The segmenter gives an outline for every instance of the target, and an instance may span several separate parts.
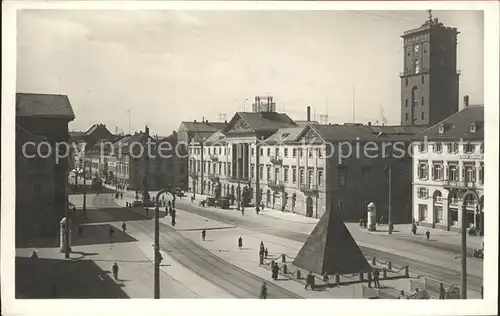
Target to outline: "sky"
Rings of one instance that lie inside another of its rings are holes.
[[[131,132],[142,130],[148,124],[152,134],[165,136],[178,129],[181,121],[203,119],[219,122],[223,113],[228,121],[236,111],[250,110],[255,95],[274,95],[278,112],[286,112],[292,119],[306,120],[306,106],[311,106],[313,118],[319,120],[321,114],[328,114],[329,123],[353,122],[353,103],[356,122],[362,123],[386,120],[387,124],[400,124],[401,97],[399,73],[402,69],[402,35],[404,31],[419,27],[428,17],[427,11],[191,11],[159,10],[141,11],[93,10],[22,10],[17,15],[17,92],[67,94],[77,118],[70,124],[70,130],[85,130],[95,123],[104,123],[111,132],[120,131],[129,133],[129,116]],[[479,11],[433,11],[433,15],[446,25],[459,29],[457,68],[461,70],[459,101],[466,95],[470,95],[470,103],[483,104],[484,65],[483,13]]]

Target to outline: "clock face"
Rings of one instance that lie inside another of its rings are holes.
[[[418,53],[420,46],[419,45],[415,45],[414,49],[416,53]]]

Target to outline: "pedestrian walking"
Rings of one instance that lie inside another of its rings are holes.
[[[374,285],[376,288],[380,288],[379,278],[380,274],[379,270],[377,269],[376,268],[373,274],[373,277]]]
[[[412,226],[411,230],[413,235],[416,235],[417,229],[417,227],[415,223],[413,223]]]
[[[399,295],[398,298],[399,299],[405,299],[405,295],[404,290],[401,290]]]
[[[205,241],[206,235],[206,231],[204,228],[201,233],[202,237],[202,240]]]
[[[243,217],[244,215],[244,207],[242,204],[241,209],[241,213]]]
[[[430,232],[428,229],[425,233],[426,237],[426,240],[429,240],[430,236]]]
[[[121,226],[122,228],[123,233],[126,233],[126,225],[125,221],[123,221]]]
[[[242,241],[243,242],[241,235],[238,239],[238,247],[241,248],[243,247]]]
[[[149,217],[148,215],[149,211],[148,207],[146,207],[144,208],[145,214],[146,215],[144,216]]]
[[[120,198],[123,199],[123,193],[120,193]]]
[[[267,287],[266,282],[263,282],[263,283],[261,287],[260,295],[260,299],[267,299]]]
[[[256,214],[259,215],[260,209],[258,205],[256,208]]]
[[[264,255],[264,256],[267,260],[268,255],[268,251],[267,248],[265,248]]]
[[[440,283],[439,290],[439,299],[441,300],[445,299],[445,291],[443,283]]]
[[[118,281],[118,274],[119,268],[116,262],[115,262],[112,268],[113,275],[115,280]]]
[[[372,286],[371,287],[372,279],[372,273],[370,270],[367,274],[367,279],[368,287],[371,288]]]
[[[307,290],[310,286],[312,291],[313,290],[314,290],[315,285],[314,282],[314,274],[313,276],[312,271],[310,271],[307,276],[306,281],[305,289]]]
[[[272,278],[275,280],[277,280],[279,273],[279,269],[280,269],[278,264],[275,264],[272,270]]]

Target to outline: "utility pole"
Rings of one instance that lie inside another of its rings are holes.
[[[467,299],[467,241],[466,237],[467,231],[467,218],[466,205],[463,199],[461,207],[461,211],[462,215],[461,221],[461,299]]]
[[[154,299],[160,299],[160,263],[159,240],[159,206],[158,201],[155,201],[156,205],[155,204],[154,225],[154,252],[155,250],[154,257]]]

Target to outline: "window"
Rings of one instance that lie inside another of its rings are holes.
[[[222,164],[223,163],[219,162],[218,169],[218,174],[221,175],[222,173]]]
[[[346,186],[346,170],[339,170],[339,185],[343,187],[344,186]]]
[[[420,64],[418,59],[416,59],[415,62],[415,72],[417,75],[420,71]]]
[[[231,168],[231,163],[227,163],[227,173],[228,175],[232,175]]]
[[[262,166],[261,164],[259,167],[259,179],[262,180],[263,180],[264,168],[263,164]]]
[[[295,183],[297,182],[297,171],[295,167],[292,167],[292,182]]]
[[[433,180],[443,180],[443,168],[441,163],[434,163],[433,166]]]
[[[447,149],[449,153],[457,153],[458,151],[458,144],[456,143],[451,143],[447,144]]]
[[[278,181],[280,177],[279,178],[280,173],[279,170],[280,172],[279,168],[275,168],[275,179],[273,180]]]
[[[469,130],[471,133],[475,133],[476,131],[476,125],[473,121],[472,124],[471,122],[469,126]]]
[[[318,186],[322,186],[323,184],[323,171],[322,169],[318,169],[317,174],[318,172]]]
[[[484,154],[484,143],[481,143],[480,148],[480,153],[483,154]]]
[[[471,182],[475,182],[476,180],[476,168],[472,165],[465,165],[464,168],[464,181],[469,183]]]
[[[463,147],[463,152],[466,153],[474,153],[475,149],[475,145],[473,144],[467,143],[469,144],[464,144]]]
[[[207,149],[208,151],[209,156],[211,153],[211,149],[209,146]]]
[[[443,134],[444,132],[444,125],[441,124],[438,128],[438,132],[439,134]]]
[[[437,142],[439,143],[434,144],[434,152],[441,153],[442,151],[442,143]]]
[[[408,78],[406,78],[405,81],[405,86],[408,86]]]
[[[304,184],[304,169],[301,168],[299,171],[299,184]]]
[[[423,204],[419,204],[418,209],[418,221],[422,221],[426,222],[428,218],[428,212],[427,205]]]
[[[408,113],[405,113],[405,121],[408,121]]]
[[[224,148],[224,154],[226,157],[227,153],[227,148]]]
[[[320,158],[324,157],[323,156],[322,148],[319,148],[318,151],[318,157]]]
[[[264,153],[263,148],[260,148],[260,156],[263,156]]]
[[[219,147],[219,155],[223,154],[222,153],[222,149],[223,148]]]
[[[425,114],[425,112],[421,112],[421,120],[424,120]]]
[[[422,154],[423,153],[427,152],[427,148],[426,145],[425,147],[426,143],[422,143],[417,146],[419,146],[419,150]]]
[[[284,157],[287,157],[288,155],[288,148],[284,148]]]
[[[251,148],[251,155],[252,157],[255,156],[255,148]]]
[[[308,173],[308,181],[307,185],[311,186],[312,185],[314,184],[313,178],[314,174],[314,170],[311,168],[309,168]]]
[[[427,199],[428,197],[428,189],[426,188],[418,188],[417,191],[417,197],[421,199]]]
[[[344,211],[345,209],[345,204],[343,200],[341,199],[339,199],[337,203],[337,210],[340,211]]]
[[[288,183],[289,179],[289,170],[288,166],[285,166],[284,169],[284,182],[287,183]]]
[[[412,104],[414,108],[417,107],[418,107],[418,100],[413,100],[413,103]]]
[[[418,179],[423,180],[427,180],[428,178],[428,167],[427,163],[421,162],[418,167]]]
[[[267,156],[271,156],[271,150],[269,147],[267,150]]]
[[[299,148],[299,157],[302,158],[303,156],[303,149],[301,148]]]
[[[455,164],[449,164],[448,169],[448,180],[453,181],[457,181],[459,180],[458,173],[458,166]]]
[[[435,223],[443,224],[443,207],[441,206],[436,206],[436,205],[434,206],[435,212]]]
[[[251,178],[253,179],[255,174],[255,165],[252,164],[251,166],[251,170],[250,177]]]
[[[307,150],[308,152],[308,156],[309,158],[313,158],[313,152],[312,148],[308,148]]]
[[[278,156],[279,156],[279,148],[276,148],[275,151],[275,155]]]
[[[269,166],[267,166],[267,180],[271,180],[271,167]]]
[[[421,83],[424,84],[425,82],[425,77],[423,76],[421,76]],[[423,105],[423,100],[422,103]]]
[[[297,149],[295,148],[293,148],[292,153],[293,158],[297,157]]]
[[[206,162],[203,162],[203,172],[205,173],[207,169],[207,166]]]
[[[423,106],[425,104],[424,101],[424,97],[421,97],[421,105]]]
[[[408,107],[408,99],[405,99],[405,107]]]

